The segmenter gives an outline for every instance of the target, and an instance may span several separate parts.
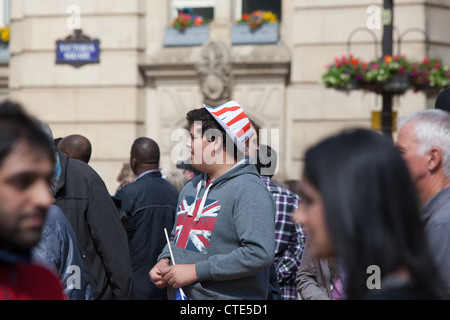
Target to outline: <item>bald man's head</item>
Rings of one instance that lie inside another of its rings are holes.
[[[132,170],[137,176],[146,171],[159,169],[160,152],[158,144],[154,140],[144,137],[135,140],[131,148],[130,163]]]
[[[92,147],[90,141],[85,137],[81,135],[75,134],[66,137],[61,140],[58,145],[58,149],[65,154],[70,158],[80,160],[86,163],[88,163],[90,159],[92,151]]]

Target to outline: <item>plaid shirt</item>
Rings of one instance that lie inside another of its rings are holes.
[[[298,207],[301,200],[299,196],[284,188],[279,187],[274,184],[269,177],[261,176],[262,180],[274,197],[277,207],[275,222],[275,239],[276,243],[275,250],[275,260],[276,270],[282,296],[284,300],[297,300],[297,293],[295,281],[296,273],[298,269],[306,238],[306,236],[301,227],[293,222],[292,215]]]

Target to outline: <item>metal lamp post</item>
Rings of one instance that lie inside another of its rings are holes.
[[[393,17],[394,19],[393,10],[393,0],[384,0],[383,21],[383,28],[382,51],[382,56],[384,57],[387,55],[392,55],[393,51]],[[381,121],[381,125],[382,133],[392,139],[392,131],[393,127],[392,110],[393,92],[388,92],[383,90],[382,95],[382,104]]]

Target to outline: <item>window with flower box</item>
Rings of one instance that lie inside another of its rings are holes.
[[[279,24],[281,20],[281,0],[235,0],[235,11],[236,23],[232,26],[231,35],[232,44],[271,44],[278,43],[279,39]]]
[[[209,39],[209,24],[214,18],[214,7],[217,0],[171,0],[171,20],[168,27],[166,27],[164,41],[164,46],[199,46]]]

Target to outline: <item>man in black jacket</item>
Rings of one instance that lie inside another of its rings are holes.
[[[174,223],[178,197],[178,190],[163,178],[159,169],[160,150],[156,142],[148,138],[138,138],[133,144],[131,151],[130,164],[133,171],[138,177],[135,182],[125,186],[115,195],[122,203],[122,210],[127,214],[123,221],[127,230],[133,271],[134,293],[135,299],[167,299],[166,289],[159,289],[150,281],[149,274],[150,269],[156,264],[158,256],[166,244],[164,229],[172,230]]]
[[[70,159],[58,150],[58,161],[60,168],[60,172],[56,187],[55,196],[56,203],[64,213],[70,222],[75,232],[94,299],[108,300],[113,299],[132,299],[132,275],[130,255],[125,231],[121,222],[116,208],[103,181],[97,173],[87,164],[78,160]]]

